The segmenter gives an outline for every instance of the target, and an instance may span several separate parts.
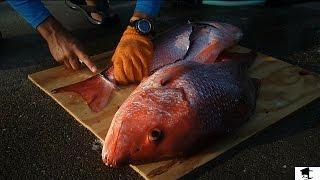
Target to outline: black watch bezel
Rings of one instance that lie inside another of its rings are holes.
[[[131,22],[130,22],[129,26],[130,26],[136,29],[139,34],[146,35],[153,35],[154,33],[154,27],[152,21],[146,18],[143,18],[135,20]],[[139,25],[140,25],[142,24],[139,24],[143,22],[147,22],[149,26],[150,27],[148,31],[143,31]]]

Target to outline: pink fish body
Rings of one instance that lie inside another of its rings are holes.
[[[250,53],[245,55],[233,54],[227,54],[221,55],[220,61],[213,64],[206,64],[195,61],[182,61],[158,70],[145,81],[140,84],[119,109],[115,115],[103,145],[102,157],[105,164],[114,167],[132,164],[139,164],[157,161],[189,155],[204,145],[209,143],[213,143],[220,137],[231,132],[245,122],[253,114],[259,87],[259,80],[248,78],[246,74],[246,70],[255,58],[255,54]]]
[[[157,37],[154,42],[155,48],[155,55],[151,65],[150,70],[151,74],[160,68],[178,61],[183,60],[191,60],[197,59],[203,61],[209,60],[213,62],[217,57],[223,50],[232,46],[236,44],[242,38],[242,33],[240,29],[232,25],[224,23],[212,22],[189,22],[188,24],[184,25],[173,30],[163,34]]]

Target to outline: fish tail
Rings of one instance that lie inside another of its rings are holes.
[[[50,92],[54,93],[73,92],[74,92],[82,96],[82,97],[86,102],[90,108],[93,112],[98,112],[102,110],[107,104],[111,96],[112,92],[116,89],[116,85],[110,81],[100,74],[97,75],[92,77],[86,80],[73,84],[55,89]]]

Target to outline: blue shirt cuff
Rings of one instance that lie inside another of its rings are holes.
[[[135,12],[145,13],[146,14],[153,17],[157,16],[158,12],[159,14],[160,6],[160,0],[137,0],[135,10]]]
[[[32,25],[32,27],[36,28],[46,19],[51,15],[47,8],[46,8],[40,0],[8,0],[8,3],[25,19],[28,23]]]

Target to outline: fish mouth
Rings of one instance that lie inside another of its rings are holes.
[[[124,147],[121,146],[121,143],[119,139],[119,136],[123,127],[123,121],[120,125],[119,130],[118,132],[107,139],[106,140],[103,147],[102,152],[102,159],[105,165],[109,166],[110,167],[119,167],[124,166],[129,164],[129,156],[127,152],[128,149]]]
[[[105,153],[102,155],[102,159],[105,165],[111,167],[115,167],[115,168],[124,166],[129,164],[129,157],[127,156],[120,156],[107,153]]]

